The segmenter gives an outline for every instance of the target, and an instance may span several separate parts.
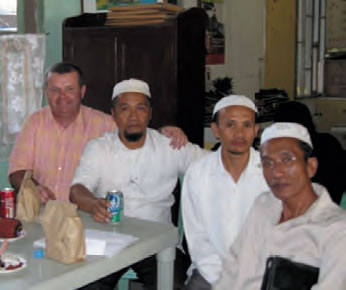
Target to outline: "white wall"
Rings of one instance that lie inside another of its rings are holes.
[[[263,62],[265,45],[265,0],[224,0],[221,18],[222,22],[226,25],[226,48],[225,46],[226,56],[225,65],[215,65],[211,66],[211,74],[212,78],[220,76],[228,76],[233,78],[234,86],[233,91],[238,94],[243,94],[253,98],[255,93],[261,86],[263,66]]]

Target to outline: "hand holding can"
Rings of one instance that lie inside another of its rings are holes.
[[[112,190],[108,192],[107,191],[106,200],[110,205],[107,210],[112,214],[112,218],[110,219],[110,223],[114,225],[118,224],[122,221],[124,209],[124,199],[123,194],[121,191],[117,190]]]

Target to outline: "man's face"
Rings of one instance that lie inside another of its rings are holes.
[[[253,141],[257,134],[258,130],[258,125],[255,124],[255,115],[254,111],[246,107],[242,106],[229,106],[219,111],[218,116],[218,123],[212,123],[211,126],[214,135],[220,140],[223,149],[232,154],[242,154],[247,153],[249,149],[252,145]]]
[[[268,185],[276,197],[285,202],[291,199],[297,198],[299,199],[303,197],[305,192],[310,188],[311,183],[310,179],[315,173],[317,169],[317,158],[308,158],[307,162],[304,159],[304,153],[296,139],[292,138],[275,138],[268,141],[261,145],[260,150],[264,176]]]
[[[134,93],[130,92],[128,93],[124,93],[118,96],[115,106],[112,110],[112,115],[117,125],[119,132],[120,139],[130,142],[135,142],[142,138],[145,135],[146,129],[150,120],[152,110],[148,98],[144,95],[140,93]]]
[[[50,73],[47,78],[47,82],[45,90],[45,94],[54,116],[61,118],[69,118],[77,116],[81,105],[81,101],[84,96],[86,88],[83,84],[82,88],[79,83],[79,77],[77,72],[71,72],[62,74],[54,73]]]

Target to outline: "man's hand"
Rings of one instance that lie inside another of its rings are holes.
[[[166,126],[159,129],[160,133],[167,137],[171,138],[170,146],[175,149],[179,149],[186,145],[188,141],[188,139],[184,132],[179,128],[174,126]]]
[[[111,205],[104,199],[94,199],[94,200],[90,202],[89,212],[95,221],[100,222],[109,222],[112,216],[112,214],[106,209]]]
[[[81,184],[75,184],[71,186],[70,195],[70,201],[78,206],[79,209],[88,212],[92,216],[95,221],[100,222],[109,222],[112,216],[112,214],[106,210],[111,205],[103,198],[99,198],[95,197],[93,193],[87,188]]]
[[[38,183],[37,188],[40,194],[40,197],[41,203],[45,203],[44,204],[50,200],[56,200],[56,197],[54,193],[47,187],[41,184],[39,184]]]

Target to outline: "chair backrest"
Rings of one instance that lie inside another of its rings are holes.
[[[342,198],[341,199],[340,206],[345,209],[346,209],[346,192],[344,192]]]

